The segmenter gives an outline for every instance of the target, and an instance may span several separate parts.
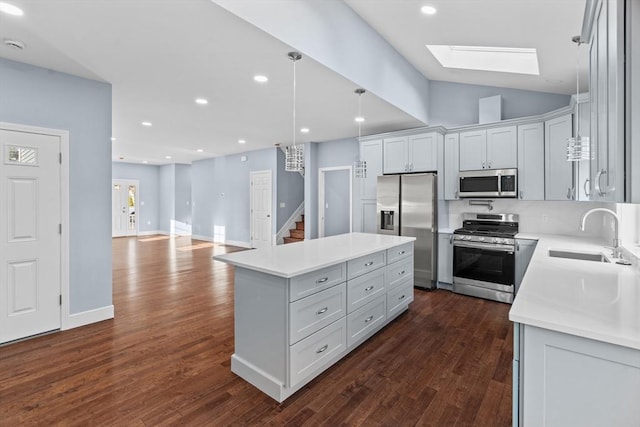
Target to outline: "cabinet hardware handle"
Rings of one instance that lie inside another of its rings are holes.
[[[316,349],[316,353],[320,354],[321,353],[328,349],[328,344],[325,344],[324,346],[317,350]]]
[[[328,277],[326,277],[316,280],[316,283],[323,283],[327,281],[328,279]]]
[[[585,195],[585,196],[590,197],[591,195],[590,190],[589,192],[590,186],[590,180],[591,179],[587,178],[584,183],[583,187]]]
[[[403,295],[398,298],[398,300],[403,300],[405,297],[404,293]]]
[[[399,272],[398,275],[404,275],[405,274],[405,270],[403,270]]]
[[[603,169],[602,169],[597,172],[595,177],[594,178],[594,186],[598,196],[603,197],[606,193],[607,192],[602,190],[601,181],[602,175],[606,175],[607,171]]]
[[[372,261],[365,263],[364,266],[367,267],[373,265],[373,261]]]
[[[485,163],[483,160],[482,165],[483,170],[485,167]]]
[[[455,194],[455,198],[458,199],[459,198],[458,193],[458,191],[456,191]]]
[[[409,166],[409,170],[412,171],[413,169],[413,163],[410,163]]]
[[[489,161],[487,168],[490,169],[491,169],[491,164]]]
[[[374,286],[370,286],[366,288],[365,287],[365,292],[372,291],[370,290],[374,289]]]
[[[373,317],[375,316],[372,316],[368,317],[366,320],[365,318],[365,323],[369,323],[372,319],[373,321]]]
[[[569,187],[567,193],[566,197],[567,199],[571,199],[571,187]]]
[[[453,234],[450,235],[449,243],[452,244],[453,242]]]
[[[405,250],[401,250],[403,251],[398,252],[398,255],[402,255],[405,254]]]
[[[329,307],[325,307],[321,309],[316,312],[317,315],[323,314],[323,313],[327,312],[328,308]]]
[[[520,199],[523,199],[523,192],[521,189],[519,192]]]
[[[520,249],[519,244],[520,243],[516,242],[516,251],[519,251]]]

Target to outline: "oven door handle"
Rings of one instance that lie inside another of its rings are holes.
[[[470,243],[462,242],[458,241],[454,241],[454,247],[462,247],[478,249],[484,249],[492,251],[501,252],[508,252],[513,253],[515,249],[514,246],[506,245],[499,245],[483,243],[476,242]]]

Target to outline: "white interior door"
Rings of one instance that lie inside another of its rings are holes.
[[[0,173],[0,342],[6,342],[61,328],[61,168],[59,157],[61,146],[61,137],[16,131],[0,130],[0,147],[1,151]]]
[[[251,247],[258,248],[272,245],[272,174],[270,170],[262,171],[250,172],[251,189],[250,194],[251,213],[250,217],[251,229]]]
[[[112,180],[112,237],[134,236],[137,235],[138,225],[137,217],[138,213],[138,182],[125,180]]]
[[[319,237],[325,237],[352,232],[352,168],[349,166],[339,167],[323,168],[319,169],[319,201],[318,206],[319,212],[318,233]]]

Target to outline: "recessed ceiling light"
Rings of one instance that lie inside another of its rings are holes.
[[[204,98],[199,98],[195,99],[195,102],[200,105],[206,105],[208,104],[208,100]]]
[[[0,12],[15,16],[21,16],[24,14],[23,10],[16,6],[9,3],[4,2],[0,2]]]
[[[253,80],[259,83],[265,83],[268,81],[268,77],[267,77],[263,75],[255,75]]]
[[[238,142],[240,144],[245,144],[246,142],[247,141],[243,139],[239,139]]]
[[[300,132],[303,133],[308,133],[311,131],[309,130],[311,129],[304,127],[300,129]]]
[[[172,157],[168,155],[164,157],[167,159],[171,159]]]
[[[201,153],[205,151],[202,149],[199,149],[195,150],[199,153]]]
[[[365,121],[365,118],[360,116],[356,117],[355,120],[356,122],[361,123]]]
[[[116,138],[115,137],[111,137],[110,140],[112,141],[116,141]]]
[[[25,44],[22,42],[18,40],[12,39],[4,39],[3,41],[5,45],[11,48],[18,50],[22,50],[25,48]]]
[[[151,127],[152,125],[152,123],[147,121],[145,121],[141,122],[142,125],[147,127]]]
[[[530,48],[493,47],[475,46],[430,45],[425,45],[442,66],[446,68],[452,68],[513,73],[524,74],[539,75],[539,69],[536,49]]]
[[[433,15],[438,11],[434,8],[436,7],[426,5],[421,7],[421,12],[424,14],[431,15]]]
[[[143,164],[147,164],[149,162],[147,160],[143,160],[142,162]]]

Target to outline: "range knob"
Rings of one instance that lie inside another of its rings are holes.
[[[482,236],[481,236],[477,239],[482,242],[483,241],[486,239]]]
[[[498,238],[493,238],[492,242],[498,244],[496,243],[500,243],[500,239]]]

